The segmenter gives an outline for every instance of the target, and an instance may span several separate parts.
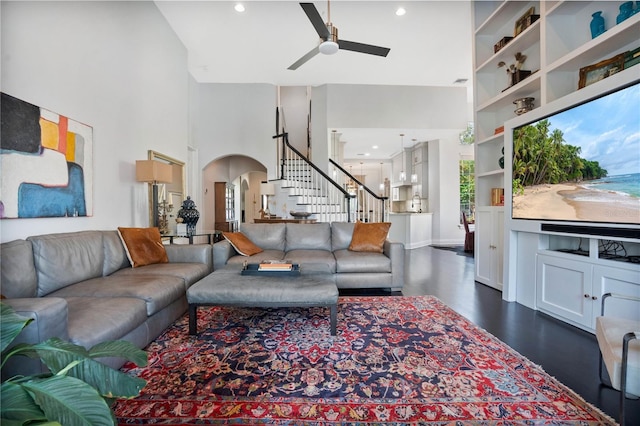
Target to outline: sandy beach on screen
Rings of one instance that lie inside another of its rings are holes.
[[[524,195],[513,195],[513,217],[518,218],[568,220],[582,220],[640,224],[640,198],[632,197],[611,191],[594,190],[578,185],[563,183],[565,184],[546,184],[527,187]]]

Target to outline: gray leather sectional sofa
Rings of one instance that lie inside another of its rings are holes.
[[[15,341],[33,343],[56,337],[89,348],[100,342],[110,340],[127,340],[142,349],[187,310],[186,289],[212,271],[212,245],[165,245],[169,262],[132,268],[117,231],[82,231],[80,232],[42,235],[5,243],[0,246],[1,274],[0,290],[5,302],[20,314],[34,319]],[[40,361],[14,356],[2,371],[3,377],[18,374],[31,374],[43,370]],[[123,364],[123,359],[104,359],[105,364],[117,368]]]
[[[388,288],[394,291],[400,291],[404,284],[404,246],[401,242],[384,241],[383,253],[357,252],[348,250],[352,237],[355,224],[344,222],[301,224],[290,223],[258,224],[242,224],[241,232],[264,251],[251,256],[240,256],[228,241],[221,241],[214,244],[214,268],[218,269],[228,264],[248,262],[258,264],[260,260],[275,259],[286,259],[299,264],[307,270],[317,268],[321,271],[328,270],[335,274],[335,281],[338,289],[379,288]]]

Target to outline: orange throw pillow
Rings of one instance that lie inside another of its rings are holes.
[[[257,246],[248,238],[241,232],[223,232],[224,237],[234,248],[240,255],[245,256],[250,256],[264,251],[261,248]]]
[[[146,228],[126,228],[118,227],[119,234],[130,262],[134,268],[147,265],[161,263],[168,263],[168,257],[164,246],[162,243],[160,233],[158,227]]]
[[[383,253],[383,246],[388,234],[391,224],[390,222],[370,223],[364,223],[359,221],[355,223],[351,242],[348,249],[352,251],[363,252],[372,252]]]

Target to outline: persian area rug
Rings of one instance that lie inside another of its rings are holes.
[[[149,365],[141,369],[127,363],[122,370],[149,381],[138,398],[118,401],[114,408],[119,424],[266,424],[274,425],[480,424],[555,424],[572,425],[615,424],[612,420],[534,364],[496,338],[473,324],[434,297],[345,297],[339,299],[337,336],[330,336],[328,308],[281,309],[227,308],[215,307],[198,309],[198,336],[188,336],[188,317],[181,318],[148,347]]]

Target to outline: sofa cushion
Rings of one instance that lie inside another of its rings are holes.
[[[132,267],[136,267],[159,263],[168,263],[168,258],[162,242],[160,233],[157,227],[145,228],[128,228],[118,227],[118,231],[123,244]]]
[[[0,268],[1,272],[0,279],[2,295],[7,298],[24,298],[35,297],[37,293],[37,277],[33,257],[32,245],[30,241],[22,240],[15,240],[0,245]]]
[[[285,238],[286,228],[284,223],[270,224],[253,224],[243,223],[240,230],[256,245],[264,250],[272,249],[274,250],[285,251]]]
[[[112,276],[169,276],[179,278],[185,281],[185,291],[194,283],[210,273],[210,269],[208,265],[201,263],[162,263],[158,264],[148,265],[136,268],[126,268],[115,272]]]
[[[285,252],[280,250],[267,249],[257,254],[248,257],[236,255],[229,258],[227,262],[229,264],[241,264],[245,262],[250,263],[259,263],[263,260],[277,260],[284,259]]]
[[[104,252],[102,232],[98,231],[81,231],[79,232],[50,234],[28,237],[33,246],[33,256],[38,278],[38,288],[37,295],[42,297],[67,285],[102,276],[104,263]]]
[[[149,275],[126,275],[114,274],[108,277],[97,278],[70,285],[50,294],[51,296],[64,298],[73,297],[102,297],[107,298],[130,297],[140,299],[146,302],[146,312],[149,317],[185,295],[185,285],[183,279],[169,276]]]
[[[241,232],[223,232],[224,237],[234,248],[240,255],[245,256],[251,256],[260,253],[264,250],[257,246],[248,238]]]
[[[302,249],[300,250],[294,250],[286,252],[284,258],[291,261],[295,264],[299,264],[304,271],[308,271],[329,273],[336,273],[336,260],[332,252],[327,250]]]
[[[329,223],[323,222],[324,223],[306,224],[286,223],[286,244],[285,251],[312,249],[331,251],[331,232]]]
[[[381,253],[367,252],[358,252],[345,249],[340,250],[336,250],[333,254],[336,260],[336,272],[341,273],[389,273],[392,271],[390,258]]]
[[[131,266],[123,243],[117,231],[113,230],[114,231],[103,231],[103,242],[105,254],[103,272],[103,276],[107,276],[120,269],[127,268]]]
[[[66,297],[69,315],[68,326],[69,340],[73,343],[83,346],[88,349],[101,342],[114,340],[118,340],[145,322],[147,318],[146,304],[144,300],[133,297]]]
[[[371,252],[382,253],[385,240],[386,240],[391,223],[387,222],[371,223],[365,223],[358,221],[355,225],[351,242],[348,250],[360,252]]]
[[[350,245],[355,225],[355,223],[351,222],[331,222],[331,229],[332,251],[343,249],[347,249]]]

